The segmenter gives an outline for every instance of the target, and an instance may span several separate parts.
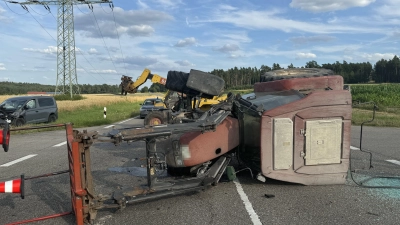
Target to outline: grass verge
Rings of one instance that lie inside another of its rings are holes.
[[[398,112],[394,112],[376,111],[374,121],[367,123],[364,124],[367,126],[371,126],[390,127],[400,127],[400,113]],[[373,111],[371,110],[353,108],[352,117],[352,124],[355,125],[361,125],[362,123],[366,121],[370,121],[373,117]]]
[[[55,123],[63,123],[72,122],[75,128],[97,126],[101,125],[110,124],[130,118],[134,117],[139,115],[139,109],[140,107],[139,102],[134,103],[128,102],[117,102],[119,103],[108,104],[106,108],[106,118],[104,118],[104,107],[100,106],[94,106],[85,108],[78,110],[70,111],[66,113],[59,113],[59,118]]]

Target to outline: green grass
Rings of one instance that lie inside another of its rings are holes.
[[[366,126],[371,126],[390,127],[400,127],[400,114],[398,113],[392,113],[376,111],[375,118],[372,122],[365,123]],[[355,125],[360,125],[364,122],[366,121],[370,121],[373,117],[373,111],[369,110],[353,108],[352,119],[352,124]]]
[[[351,85],[351,90],[353,101],[368,102],[372,101],[376,103],[381,110],[392,107],[400,107],[400,84],[378,84],[376,85]]]
[[[374,126],[400,127],[400,84],[367,84],[363,85],[359,84],[357,85],[351,85],[351,91],[352,95],[353,103],[362,103],[371,102],[375,103],[378,108],[376,112],[375,119],[372,123],[367,123],[364,125]],[[352,120],[352,124],[356,125],[360,125],[362,122],[367,121],[372,119],[372,114],[373,104],[362,104],[358,105],[354,105],[353,108]]]
[[[63,123],[72,122],[75,128],[85,127],[98,126],[107,124],[111,124],[115,122],[121,121],[139,115],[139,109],[140,107],[139,102],[135,103],[125,102],[120,102],[108,105],[106,113],[106,119],[104,119],[104,108],[99,106],[94,106],[89,108],[85,108],[77,110],[70,112],[59,113],[59,118],[55,123]]]

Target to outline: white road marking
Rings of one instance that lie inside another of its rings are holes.
[[[350,146],[350,149],[353,150],[361,150],[359,148],[352,146]]]
[[[132,120],[132,118],[125,120],[118,123],[119,124],[125,123],[126,122]],[[105,127],[103,128],[110,128],[116,125],[113,124]]]
[[[118,124],[121,124],[128,121],[133,120],[131,119],[133,118],[129,119],[119,122]]]
[[[400,161],[396,160],[385,160],[388,162],[398,165],[400,165]]]
[[[236,180],[238,181],[233,181],[236,186],[238,192],[240,197],[244,204],[247,211],[250,216],[251,220],[254,225],[262,225],[262,224],[258,216],[254,210],[251,203],[248,198],[243,189],[238,179]]]
[[[22,161],[33,157],[37,155],[38,154],[30,154],[32,155],[28,155],[18,159],[2,165],[0,165],[0,167],[7,167]]]
[[[63,142],[53,146],[54,147],[59,147],[66,144],[68,142],[66,141]]]

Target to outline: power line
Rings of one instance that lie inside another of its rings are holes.
[[[32,17],[42,28],[52,39],[56,41],[56,40],[45,28],[34,16],[25,6],[22,7],[26,10],[26,13],[29,13]],[[49,13],[44,15],[36,12],[30,5],[29,8],[37,14],[43,16],[47,16],[45,15],[51,14],[56,21],[58,21],[57,20],[53,14],[52,14],[50,9],[46,4],[42,4],[48,11]],[[79,49],[76,48],[76,50],[78,50],[87,62],[95,71],[96,69],[85,56],[83,52]],[[86,73],[90,75],[98,81],[101,82],[101,81],[96,78],[96,77],[92,75],[92,73],[87,71],[83,66],[78,63],[77,64],[78,66],[86,72]],[[104,81],[107,81],[102,75],[98,74]],[[89,13],[84,13],[77,5],[77,7],[82,13],[87,14],[91,14]],[[8,7],[8,5],[5,0],[3,0],[7,5]],[[11,9],[9,10],[13,12]],[[122,49],[121,52],[122,54]],[[111,8],[111,5],[110,6]],[[120,46],[121,48],[121,45]]]
[[[91,66],[96,70],[96,69],[84,55],[83,52],[81,52],[78,48],[78,50],[85,59],[89,64]],[[89,75],[91,73],[89,73],[80,65],[77,63],[80,67],[82,67],[82,69],[84,69],[86,73],[87,72]],[[106,82],[107,80],[99,74],[98,75],[104,79]],[[52,15],[54,19],[56,19],[54,15],[51,13],[51,15]],[[96,77],[92,75],[95,79],[99,81]]]
[[[96,17],[93,11],[93,7],[91,8],[92,10],[92,14],[94,18],[97,25],[98,31],[99,29],[99,34],[101,35],[103,42],[107,51],[111,61],[116,71],[117,71],[117,69],[113,61],[110,53],[108,48],[106,44],[100,28]]]
[[[123,61],[124,65],[124,67],[126,74],[128,74],[127,71],[125,62],[124,57],[122,50],[119,34],[117,28],[117,27],[113,10],[114,6],[115,5],[111,4],[109,5],[112,10],[113,17],[114,19],[114,23],[116,28],[117,36],[119,43],[119,45]],[[87,13],[83,12],[77,5],[78,10],[83,14],[89,15],[91,13]],[[104,40],[103,38],[103,42],[107,50],[109,50],[108,49]],[[100,4],[100,6],[103,10],[106,13],[102,6]],[[100,30],[100,28],[98,24],[97,25],[99,30]],[[103,37],[101,33],[102,32],[99,32],[102,37]],[[109,55],[111,60],[112,60],[110,55]],[[89,9],[91,9],[90,6]],[[110,14],[112,13],[107,13]],[[115,69],[115,64],[114,67]],[[97,23],[97,19],[96,22]]]
[[[29,10],[27,10],[27,14],[28,12],[31,16],[41,27],[54,41],[57,41],[45,28],[34,16]],[[96,77],[92,75],[88,72],[86,70],[86,69],[79,64],[77,63],[79,67],[80,67],[87,73],[94,77],[94,78],[100,82]],[[95,69],[97,69],[91,64],[90,63],[83,54],[81,51],[83,57],[84,57],[89,64]],[[56,19],[52,13],[51,13],[50,9],[48,9],[49,13],[50,14],[52,15],[54,19]],[[99,74],[106,82],[107,80]],[[29,8],[30,8],[32,9],[33,8],[29,6]],[[79,48],[78,51],[80,51]]]
[[[124,67],[126,74],[127,76],[128,74],[126,67],[125,59],[123,58],[125,58],[123,54],[121,44],[118,30],[116,22],[114,13],[113,8],[114,10],[114,6],[113,4],[111,5],[110,6],[112,10],[113,17],[116,30],[119,43],[121,53]]]
[[[18,15],[24,15],[28,13],[28,10],[26,13],[20,14],[13,11],[8,5],[6,0],[3,0],[3,3],[4,1],[9,10]]]
[[[76,63],[75,42],[73,14],[73,5],[80,4],[88,4],[93,9],[92,3],[112,3],[112,1],[106,0],[88,0],[84,1],[80,0],[49,0],[37,1],[39,0],[32,1],[28,0],[24,2],[8,1],[10,3],[14,3],[19,4],[28,11],[26,5],[35,4],[40,4],[48,8],[48,5],[58,5],[58,16],[57,23],[58,27],[57,36],[57,80],[55,93],[61,92],[65,94],[70,93],[72,99],[73,94],[80,94],[76,70]],[[69,83],[69,89],[67,89],[67,83]]]
[[[48,15],[50,12],[48,9],[48,13],[43,15],[44,14],[41,14],[37,12],[30,6],[28,7],[34,12],[39,15],[44,16]]]

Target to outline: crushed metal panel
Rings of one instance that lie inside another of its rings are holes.
[[[274,155],[274,170],[279,170],[288,169],[292,167],[293,157],[293,121],[288,118],[275,118],[274,121]]]
[[[305,165],[332,164],[341,162],[341,154],[342,132],[342,119],[325,119],[323,120],[306,121],[306,144]]]

